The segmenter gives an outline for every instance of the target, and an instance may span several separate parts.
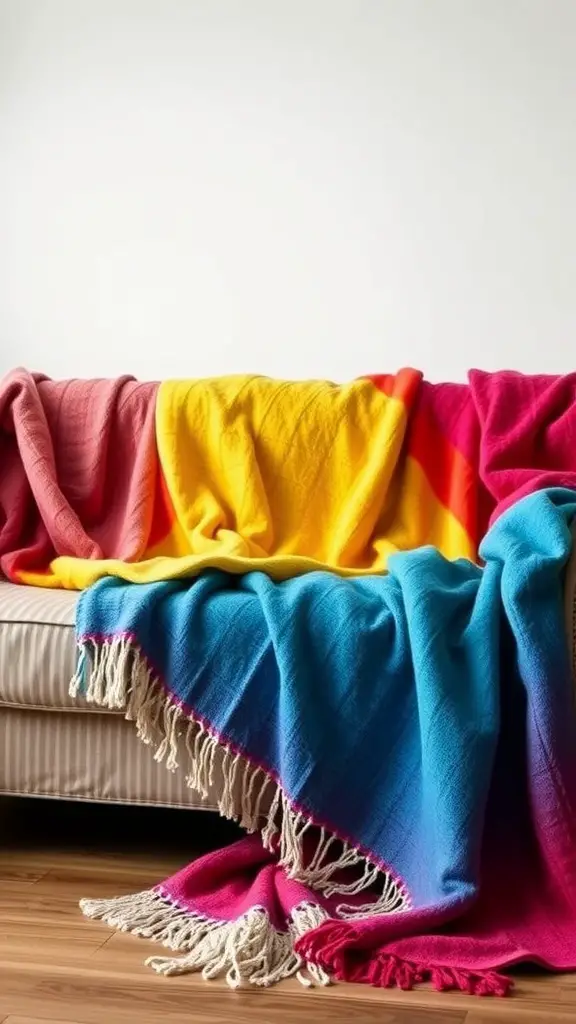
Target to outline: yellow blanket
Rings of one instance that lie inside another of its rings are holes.
[[[22,574],[25,581],[81,589],[107,574],[140,583],[196,574],[211,566],[238,573],[261,568],[278,580],[316,569],[329,568],[342,575],[384,572],[389,554],[429,542],[451,558],[476,556],[475,539],[456,512],[436,496],[422,460],[411,454],[406,435],[421,376],[409,370],[379,380],[363,379],[341,386],[324,381],[282,382],[256,376],[238,376],[204,380],[166,381],[159,386],[156,402],[156,439],[159,473],[150,532],[138,561],[128,562],[113,558],[56,557],[51,563],[49,575]]]

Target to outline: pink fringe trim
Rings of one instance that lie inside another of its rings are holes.
[[[377,987],[411,990],[414,986],[429,981],[437,991],[461,991],[471,995],[506,997],[515,985],[511,978],[493,971],[473,970],[408,961],[383,950],[367,950],[350,948],[355,936],[351,927],[328,922],[298,940],[295,947],[297,952],[308,962],[315,964],[330,973],[335,980],[368,984]]]

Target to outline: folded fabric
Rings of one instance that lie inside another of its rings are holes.
[[[195,581],[170,581],[136,588],[108,578],[81,595],[77,620],[80,660],[72,691],[99,705],[122,710],[170,769],[186,771],[190,785],[204,792],[220,779],[219,810],[256,834],[274,857],[271,868],[256,843],[248,848],[258,868],[249,887],[228,860],[226,885],[237,885],[238,898],[202,899],[217,877],[203,862],[199,887],[168,879],[156,892],[85,906],[87,912],[168,943],[185,957],[175,968],[230,971],[229,979],[267,983],[310,963],[333,977],[407,986],[431,976],[434,985],[503,995],[510,982],[496,971],[526,958],[556,968],[576,968],[576,722],[571,667],[563,628],[562,579],[572,542],[570,526],[576,511],[576,492],[556,488],[526,497],[498,518],[481,545],[482,568],[465,559],[450,562],[431,546],[390,556],[387,575],[348,579],[321,572],[278,583],[258,571],[239,577],[212,570]],[[279,903],[276,894],[288,879],[305,887]],[[312,916],[297,924],[295,908],[312,905]],[[268,926],[291,936],[291,946],[274,938]],[[265,886],[259,872],[278,880]]]

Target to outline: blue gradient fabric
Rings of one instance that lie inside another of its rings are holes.
[[[76,627],[79,645],[122,637],[145,656],[167,697],[279,782],[290,803],[313,822],[325,826],[392,871],[407,889],[411,907],[469,903],[477,889],[484,821],[500,732],[501,690],[517,680],[537,695],[541,727],[554,730],[556,761],[571,757],[560,719],[572,715],[571,672],[563,622],[562,581],[572,542],[570,524],[576,510],[576,493],[557,488],[528,496],[503,514],[487,533],[481,548],[482,567],[465,560],[449,561],[429,546],[391,556],[387,575],[344,579],[319,571],[277,583],[260,571],[238,576],[210,570],[198,578],[137,585],[104,577],[80,596]]]

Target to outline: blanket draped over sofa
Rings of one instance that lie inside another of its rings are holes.
[[[168,952],[149,961],[161,973],[201,969],[207,978],[225,974],[230,985],[266,985],[295,973],[305,985],[350,980],[407,987],[429,978],[437,988],[506,995],[512,982],[502,969],[527,959],[555,969],[576,969],[576,708],[570,647],[564,626],[563,590],[576,510],[576,374],[558,378],[472,371],[467,384],[431,384],[411,369],[341,385],[246,377],[140,384],[131,379],[57,382],[19,370],[0,385],[0,566],[17,583],[82,590],[77,615],[78,665],[70,692],[103,707],[121,709],[159,759],[203,793],[217,785],[220,812],[244,827],[247,837],[194,863],[149,891],[115,899],[82,901],[84,913],[163,943]]]

